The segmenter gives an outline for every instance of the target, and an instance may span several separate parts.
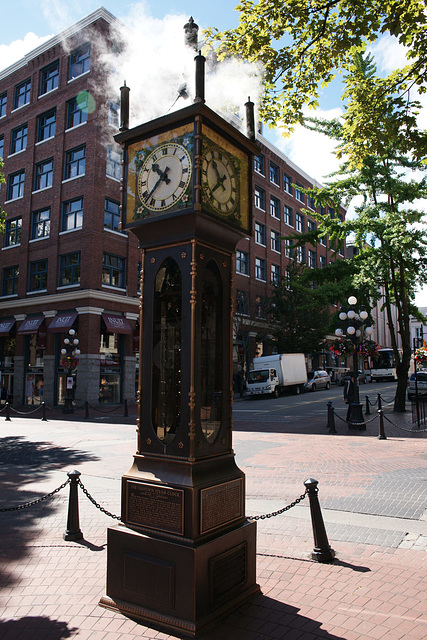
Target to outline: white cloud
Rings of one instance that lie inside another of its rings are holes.
[[[31,32],[28,32],[23,39],[16,40],[7,45],[0,45],[0,70],[5,69],[22,58],[29,52],[41,45],[53,36],[52,35],[42,36],[38,36]]]

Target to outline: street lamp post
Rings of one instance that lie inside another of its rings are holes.
[[[417,352],[417,348],[423,347],[424,343],[423,329],[423,325],[421,325],[420,334],[419,336],[413,338],[414,363],[415,383],[415,397],[417,420],[417,424],[419,430],[420,427],[420,413],[419,404],[418,381],[418,371]]]
[[[364,310],[359,311],[355,308],[357,304],[357,298],[354,296],[349,296],[348,301],[350,308],[347,312],[342,311],[338,316],[345,328],[336,328],[335,334],[339,339],[345,336],[351,340],[352,344],[353,372],[354,395],[350,407],[350,417],[349,426],[352,428],[366,429],[366,425],[364,419],[362,406],[359,395],[358,366],[358,357],[361,344],[365,336],[370,337],[373,332],[373,328],[364,326],[369,314]]]
[[[64,339],[63,346],[61,350],[61,364],[66,372],[66,392],[63,409],[62,410],[63,413],[74,413],[73,400],[73,386],[74,380],[72,375],[79,363],[78,356],[80,355],[79,342],[74,329],[70,329],[67,335]]]

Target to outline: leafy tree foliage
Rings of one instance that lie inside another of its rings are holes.
[[[208,43],[218,42],[217,50],[220,57],[236,55],[250,61],[262,62],[265,69],[265,92],[260,112],[261,119],[272,125],[281,124],[287,131],[296,122],[303,122],[303,106],[317,107],[320,89],[328,85],[340,71],[353,69],[355,54],[386,33],[395,36],[401,44],[408,48],[408,65],[377,84],[375,93],[369,96],[370,103],[363,116],[358,110],[347,119],[346,125],[355,138],[369,139],[369,134],[384,117],[384,97],[395,94],[393,112],[396,119],[394,126],[399,135],[404,128],[408,137],[407,144],[418,153],[425,155],[426,142],[419,150],[419,137],[412,138],[412,125],[414,114],[408,114],[404,104],[406,92],[414,85],[422,92],[427,88],[427,14],[424,0],[389,0],[385,2],[378,0],[242,0],[236,8],[240,13],[238,28],[219,32],[211,28],[207,32]],[[350,146],[351,157],[358,158],[358,150]],[[393,128],[388,130],[389,135],[394,132]],[[370,145],[377,139],[374,135]],[[386,104],[392,106],[389,99]]]
[[[385,134],[387,122],[377,132],[380,143],[367,153],[357,165],[346,160],[331,182],[326,187],[307,190],[317,204],[332,203],[336,206],[342,203],[346,204],[355,196],[361,197],[361,202],[355,208],[356,218],[343,220],[316,214],[319,225],[315,232],[317,236],[328,235],[333,242],[343,242],[351,234],[359,251],[358,256],[352,260],[355,268],[353,279],[355,288],[368,285],[373,299],[377,300],[383,297],[394,353],[397,363],[398,383],[395,401],[395,411],[404,411],[406,386],[411,354],[410,331],[410,315],[417,312],[412,303],[416,287],[427,282],[427,243],[422,211],[416,207],[418,200],[427,198],[427,179],[425,175],[425,165],[410,156],[403,131],[388,140]],[[360,58],[354,65],[346,80],[347,93],[352,96],[352,118],[369,111],[368,100],[357,92],[361,81],[369,95],[375,92],[378,84],[371,58],[362,58],[359,53]],[[332,126],[318,121],[312,125],[318,129],[331,134],[340,140],[340,149],[345,151],[352,143],[351,135],[342,123],[335,121]],[[384,97],[390,120],[393,120],[393,96]],[[392,304],[397,308],[397,326],[392,323]],[[402,353],[398,350],[398,333],[401,339]]]

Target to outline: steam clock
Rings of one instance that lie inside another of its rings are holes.
[[[141,620],[144,624],[195,637],[204,627],[260,590],[256,582],[256,523],[245,518],[245,478],[236,464],[232,447],[232,286],[234,249],[241,237],[251,235],[251,167],[256,145],[203,103],[203,56],[196,57],[196,99],[191,106],[128,130],[126,119],[116,139],[124,149],[123,225],[137,235],[142,253],[140,323],[140,369],[137,432],[137,449],[131,469],[122,477],[122,503],[121,524],[108,530],[107,594],[99,604]],[[122,111],[126,113],[127,87],[122,88]]]

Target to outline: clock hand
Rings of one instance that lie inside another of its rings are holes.
[[[215,160],[212,160],[212,165],[216,174],[217,178],[217,181],[215,186],[212,190],[213,193],[220,185],[222,188],[225,192],[225,188],[223,183],[227,176],[225,175],[221,177],[218,170],[217,164]]]
[[[170,170],[167,166],[163,172],[159,169],[158,165],[153,165],[153,170],[157,173],[159,173],[160,177],[159,178],[153,187],[144,200],[145,204],[150,198],[161,183],[163,180],[166,184],[171,181],[170,180],[167,176],[167,172]]]

